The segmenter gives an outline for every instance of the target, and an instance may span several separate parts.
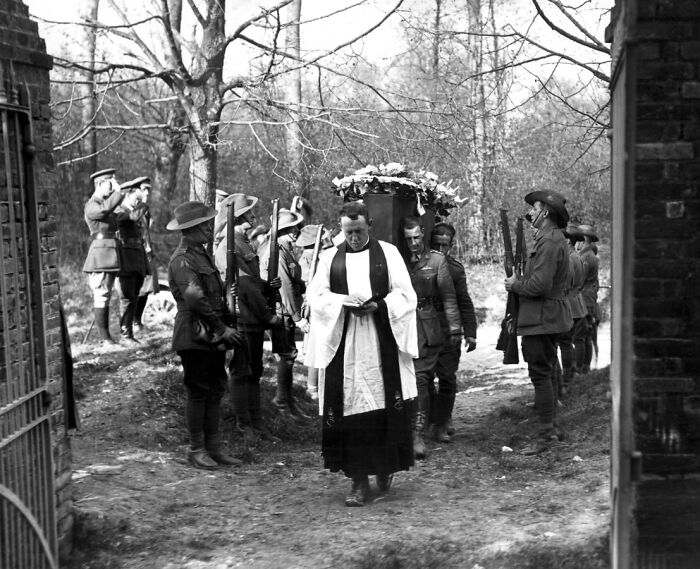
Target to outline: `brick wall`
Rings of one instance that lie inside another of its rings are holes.
[[[696,476],[700,471],[700,271],[700,2],[696,0],[637,0],[636,44],[635,191],[634,314],[635,442],[643,457],[643,480],[638,484],[635,517],[638,534],[638,567],[697,567],[700,560],[700,486]]]
[[[52,59],[47,55],[44,42],[38,35],[37,24],[29,19],[27,7],[19,0],[0,0],[0,61],[5,71],[4,81],[7,87],[11,79],[19,89],[19,104],[26,104],[26,98],[23,91],[25,84],[31,93],[33,126],[35,181],[39,209],[42,271],[44,284],[46,345],[48,358],[48,387],[52,396],[50,410],[51,416],[53,455],[56,485],[56,505],[59,543],[60,549],[65,554],[70,547],[73,519],[70,483],[71,467],[71,446],[65,423],[63,394],[62,353],[63,348],[60,328],[55,209],[56,189],[54,182],[52,151],[52,137],[49,104],[50,95],[49,72],[52,66]],[[4,164],[0,166],[0,175],[4,186],[5,174]]]

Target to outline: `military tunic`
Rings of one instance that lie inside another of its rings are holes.
[[[86,203],[84,210],[84,218],[88,226],[92,240],[83,268],[83,272],[119,272],[119,263],[116,235],[118,228],[118,217],[125,217],[125,214],[116,214],[115,210],[123,200],[124,194],[118,190],[103,200],[93,196]]]
[[[224,287],[212,257],[201,244],[193,243],[183,238],[171,257],[168,268],[168,276],[170,288],[177,305],[177,313],[174,325],[172,346],[175,351],[189,350],[218,351],[216,346],[197,337],[195,328],[197,321],[203,322],[213,334],[222,334],[225,330],[225,307]]]
[[[584,266],[584,279],[582,289],[582,294],[588,313],[593,316],[597,316],[597,296],[599,288],[599,263],[598,258],[589,244],[585,244],[579,253]]]

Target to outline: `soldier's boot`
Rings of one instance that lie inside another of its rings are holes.
[[[293,361],[279,356],[277,363],[277,387],[276,394],[272,401],[273,405],[283,414],[296,421],[310,418],[297,406],[292,393],[293,385]]]
[[[251,427],[251,419],[248,406],[249,396],[249,384],[243,380],[237,378],[230,381],[231,395],[231,399],[234,415],[233,419],[234,423],[234,430],[241,434],[247,434]]]
[[[547,424],[542,424],[536,435],[530,443],[524,448],[520,452],[521,455],[530,456],[539,454],[548,450],[559,443],[559,439],[556,428],[552,422]]]
[[[220,426],[221,404],[222,395],[218,393],[209,392],[205,398],[204,409],[203,427],[204,437],[204,446],[206,451],[210,458],[218,464],[226,466],[240,466],[242,462],[226,453],[223,448],[220,432]]]
[[[217,464],[225,466],[238,466],[242,465],[242,461],[231,456],[223,450],[223,446],[220,434],[219,432],[212,434],[205,435],[205,448],[209,457],[214,460]]]
[[[190,437],[190,448],[187,455],[188,462],[197,468],[208,470],[213,470],[219,466],[209,455],[205,447],[205,430],[209,430],[206,424],[207,397],[202,395],[189,393],[186,403],[185,412],[187,427]]]
[[[109,330],[109,306],[104,307],[95,307],[94,310],[95,327],[96,327],[101,341],[106,344],[114,344],[118,343],[111,337]]]
[[[207,470],[214,470],[218,468],[218,463],[211,457],[209,455],[205,447],[203,433],[190,433],[190,449],[187,456],[189,463],[196,468]]]
[[[137,342],[133,335],[133,319],[134,307],[133,303],[129,303],[129,304],[124,310],[121,317],[120,322],[120,334],[123,339],[128,340],[133,342]]]
[[[135,331],[141,331],[144,327],[142,319],[143,319],[143,315],[148,298],[148,295],[142,295],[137,298],[134,310],[133,321],[133,326]]]
[[[447,443],[451,442],[451,436],[447,430],[447,425],[449,421],[451,411],[453,404],[454,397],[449,394],[438,392],[435,398],[435,403],[434,407],[435,415],[435,425],[433,434],[436,441],[442,443]]]

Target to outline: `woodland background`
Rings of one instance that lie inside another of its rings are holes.
[[[314,221],[334,226],[340,199],[333,191],[332,180],[369,164],[399,162],[413,169],[427,169],[458,186],[463,205],[447,218],[459,228],[458,256],[469,262],[494,264],[503,253],[498,226],[499,207],[509,208],[513,219],[527,210],[521,196],[534,189],[553,188],[568,196],[573,222],[593,223],[602,239],[603,256],[610,229],[608,72],[611,52],[602,35],[610,18],[611,0],[576,0],[572,5],[558,0],[298,0],[267,1],[183,0],[83,0],[73,3],[32,0],[28,3],[55,60],[52,74],[55,162],[60,183],[57,216],[62,265],[79,266],[87,250],[88,234],[82,219],[82,208],[91,193],[89,173],[113,166],[120,181],[148,174],[154,182],[150,201],[155,222],[152,231],[160,263],[167,262],[173,239],[164,229],[175,205],[190,198],[214,204],[216,188],[253,194],[261,198],[258,219],[267,219],[270,198],[279,197],[286,207],[297,194],[310,198],[315,210]]]

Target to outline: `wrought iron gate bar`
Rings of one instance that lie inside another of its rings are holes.
[[[2,130],[0,168],[5,170],[5,177],[0,176],[0,210],[3,219],[0,231],[0,323],[0,339],[3,343],[0,355],[0,397],[0,569],[56,569],[58,564],[55,513],[54,475],[50,418],[46,404],[48,364],[45,336],[43,274],[39,212],[34,184],[31,103],[30,92],[26,89],[25,106],[19,104],[16,96],[11,103],[0,103],[0,126]]]
[[[52,569],[57,569],[50,546],[45,538],[41,527],[31,512],[26,508],[21,500],[9,489],[0,483],[0,497],[2,497],[21,512],[36,534],[38,539],[41,544],[47,560],[49,562]]]

